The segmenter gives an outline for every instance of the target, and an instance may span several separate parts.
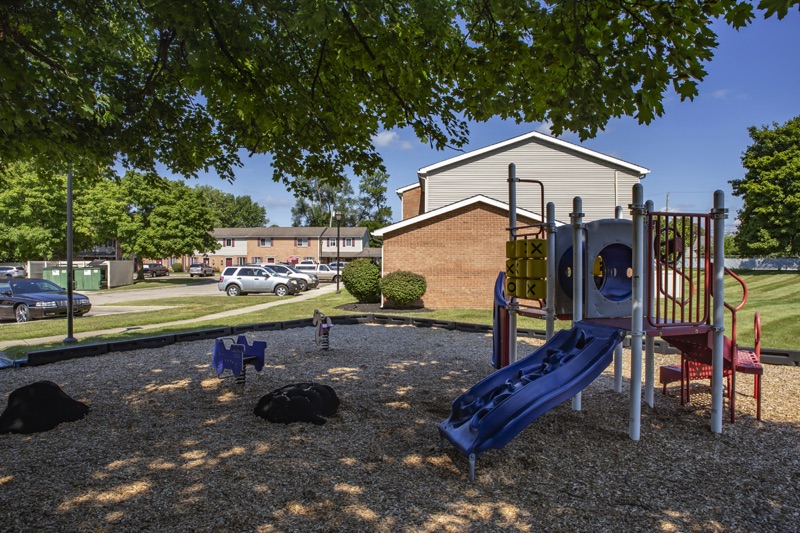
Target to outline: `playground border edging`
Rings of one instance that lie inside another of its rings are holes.
[[[313,319],[297,319],[288,321],[260,323],[229,327],[224,327],[181,333],[102,343],[73,346],[29,352],[27,361],[22,361],[14,366],[37,366],[67,360],[132,350],[161,347],[180,342],[188,342],[208,339],[254,331],[273,331],[313,326]],[[331,316],[332,323],[340,325],[370,324],[395,325],[406,325],[480,333],[490,333],[493,327],[489,325],[412,317],[374,314],[364,314]],[[800,366],[800,351],[762,348],[761,353],[762,362],[770,365]],[[517,335],[542,339],[547,338],[544,330],[520,328]],[[660,338],[655,340],[655,349],[657,353],[679,353]],[[630,339],[626,337],[625,346],[630,348]],[[741,347],[748,350],[753,348]]]

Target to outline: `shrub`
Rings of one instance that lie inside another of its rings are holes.
[[[179,273],[183,272],[183,265],[178,262],[174,262],[176,263],[172,263],[171,268],[174,273]]]
[[[361,258],[352,262],[345,266],[342,272],[342,281],[347,291],[361,303],[374,303],[379,301],[380,297],[380,271],[379,267],[366,258]]]
[[[421,275],[406,271],[396,271],[384,276],[380,283],[380,288],[385,298],[393,302],[397,308],[402,308],[407,307],[422,297],[425,293],[427,289],[426,278]]]

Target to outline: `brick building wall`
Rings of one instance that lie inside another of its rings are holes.
[[[402,202],[402,220],[404,220],[424,213],[422,202],[422,187],[417,187],[404,192],[403,191]]]
[[[508,238],[508,211],[483,204],[472,204],[385,235],[383,250],[383,264],[392,270],[384,270],[383,275],[400,270],[411,271],[425,276],[428,289],[423,298],[426,307],[434,309],[492,309],[494,283],[499,272],[505,270],[505,243]],[[517,224],[529,224],[533,221],[520,218]]]
[[[255,258],[260,258],[262,262],[268,262],[268,258],[274,258],[276,263],[287,262],[290,257],[297,257],[301,260],[308,257],[317,260],[319,252],[319,239],[308,238],[309,247],[299,247],[295,245],[295,239],[291,238],[272,238],[272,246],[259,246],[259,239],[254,239],[248,240],[248,262]]]

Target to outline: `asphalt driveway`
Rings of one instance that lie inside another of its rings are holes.
[[[114,305],[122,302],[143,300],[193,296],[225,296],[224,292],[218,290],[216,278],[203,281],[190,283],[183,285],[166,284],[162,287],[142,289],[99,291],[83,291],[82,293],[88,296],[93,306]]]

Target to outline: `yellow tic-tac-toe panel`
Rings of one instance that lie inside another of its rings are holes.
[[[526,268],[524,277],[534,279],[542,279],[546,278],[547,272],[547,263],[545,259],[526,259],[525,264]]]
[[[520,280],[519,278],[515,278],[507,277],[505,281],[506,295],[508,297],[516,296],[517,291]],[[522,284],[524,286],[524,280]]]
[[[546,258],[547,250],[547,241],[543,239],[528,239],[521,242],[525,243],[524,248],[524,257],[530,259],[542,259]]]
[[[516,241],[511,240],[506,242],[506,257],[510,259],[516,258],[518,257],[516,251]]]
[[[519,270],[519,265],[518,259],[506,259],[506,278],[516,278],[525,276],[525,270]]]
[[[529,299],[544,299],[546,296],[546,284],[545,280],[539,279],[524,279],[524,295],[519,297]]]

